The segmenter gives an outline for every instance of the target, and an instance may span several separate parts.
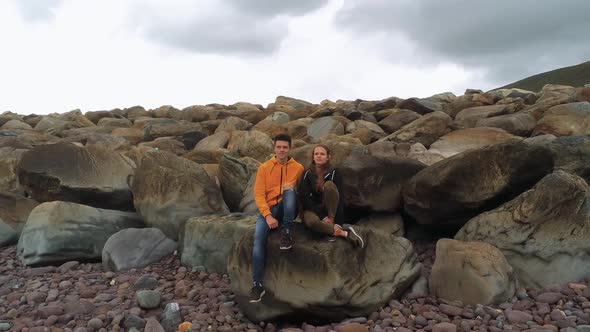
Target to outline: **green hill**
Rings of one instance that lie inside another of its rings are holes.
[[[576,65],[565,67],[531,76],[513,83],[508,84],[499,88],[518,88],[530,91],[537,92],[546,84],[558,84],[578,87],[590,83],[590,61]]]

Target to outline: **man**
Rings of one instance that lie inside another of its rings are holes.
[[[302,165],[288,156],[291,146],[291,136],[284,134],[279,134],[274,138],[273,147],[275,156],[261,165],[258,169],[254,189],[254,198],[260,213],[256,223],[252,256],[253,274],[253,287],[250,293],[250,303],[260,302],[266,292],[263,284],[266,255],[266,245],[268,236],[271,230],[279,228],[281,233],[280,244],[280,249],[288,251],[292,246],[291,228],[297,212],[297,201],[295,186],[304,169]]]

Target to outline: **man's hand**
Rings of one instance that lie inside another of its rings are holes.
[[[274,229],[278,227],[278,221],[270,214],[266,216],[266,222],[270,229]]]
[[[326,217],[322,220],[325,222],[329,224],[334,224],[334,220],[333,219],[329,217]]]

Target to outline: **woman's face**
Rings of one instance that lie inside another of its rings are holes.
[[[328,163],[329,161],[329,157],[328,153],[325,148],[321,147],[315,147],[313,153],[313,157],[314,163],[318,166],[322,166]]]

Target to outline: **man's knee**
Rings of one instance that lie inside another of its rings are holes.
[[[265,240],[268,234],[269,229],[267,224],[265,218],[260,215],[257,220],[255,225],[254,236],[254,241],[256,242],[258,241]]]
[[[288,189],[283,192],[282,202],[283,206],[284,207],[288,206],[291,207],[295,207],[295,206],[297,202],[297,197],[296,193],[294,189]]]

